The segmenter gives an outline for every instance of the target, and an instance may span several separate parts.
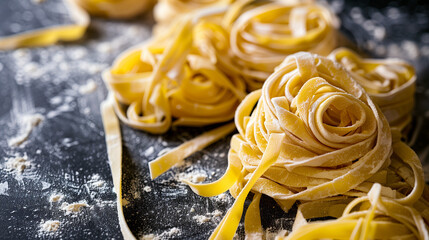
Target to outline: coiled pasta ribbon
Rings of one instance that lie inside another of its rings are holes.
[[[104,73],[103,78],[114,97],[114,105],[117,115],[123,122],[131,127],[158,134],[166,132],[172,125],[203,126],[232,120],[236,108],[245,95],[245,84],[237,78],[229,78],[220,71],[207,59],[202,57],[197,50],[192,48],[193,24],[188,19],[181,27],[174,38],[167,43],[159,43],[158,38],[127,51],[116,60],[112,68]],[[185,143],[163,156],[150,163],[151,177],[155,178],[186,157],[223,137],[235,129],[232,122],[203,134],[195,139]]]
[[[383,196],[395,198],[397,202],[408,205],[419,204],[423,210],[428,206],[421,198],[424,187],[424,181],[421,163],[413,151],[403,143],[395,141],[395,153],[391,161],[392,139],[388,122],[360,85],[356,83],[342,66],[324,57],[305,52],[289,55],[285,60],[265,82],[263,88],[250,94],[245,98],[236,111],[235,122],[239,133],[232,138],[229,156],[229,166],[224,176],[214,183],[202,184],[188,183],[195,192],[203,196],[213,196],[229,189],[236,201],[212,235],[210,239],[232,239],[241,217],[245,198],[250,191],[267,195],[275,199],[286,212],[295,200],[312,201],[341,196],[361,196],[367,194],[375,181],[385,185],[382,190]],[[398,167],[408,173],[401,173],[396,180],[407,179],[406,190],[403,195],[392,185],[387,176],[398,175]],[[250,228],[249,232],[256,232],[259,213],[250,210],[248,224]]]
[[[154,133],[165,133],[171,125],[201,126],[228,121],[232,119],[236,108],[241,100],[245,96],[244,89],[244,83],[236,78],[228,78],[209,61],[191,49],[192,41],[192,26],[188,21],[173,40],[166,44],[155,43],[156,39],[152,41],[131,49],[122,54],[115,62],[112,68],[105,72],[103,76],[106,84],[115,97],[115,108],[119,118],[125,123],[135,128]]]
[[[337,20],[330,10],[311,1],[307,2],[297,1],[274,1],[263,4],[247,0],[248,1],[238,1],[231,6],[223,19],[222,25],[212,22],[205,22],[200,24],[199,36],[197,45],[201,48],[205,49],[210,58],[218,63],[221,69],[230,75],[239,76],[245,79],[250,90],[260,89],[263,83],[274,70],[274,68],[282,62],[286,56],[301,51],[307,51],[327,56],[337,45]]]
[[[416,78],[415,72],[413,67],[404,61],[399,59],[385,59],[381,60],[375,59],[365,59],[361,58],[355,53],[349,49],[341,48],[332,52],[329,57],[334,60],[340,63],[349,71],[352,76],[366,91],[375,103],[379,106],[389,122],[392,128],[397,128],[401,131],[411,122],[411,116],[414,106],[414,98]]]
[[[372,187],[367,196],[363,196],[353,200],[347,205],[337,202],[331,202],[327,205],[323,202],[314,202],[304,203],[299,206],[296,221],[292,233],[288,236],[284,238],[277,238],[280,240],[285,239],[289,240],[300,239],[418,239],[425,240],[429,239],[428,227],[421,215],[417,210],[409,206],[405,206],[390,198],[382,197],[382,186],[376,182]],[[309,223],[306,222],[305,218],[311,218],[324,217],[328,214],[322,211],[334,206],[344,210],[341,216],[334,220],[317,221]]]
[[[92,15],[103,16],[113,18],[129,18],[138,14],[147,9],[151,4],[151,0],[64,0],[64,2],[74,23],[66,25],[53,26],[40,29],[37,29],[5,37],[0,37],[0,50],[5,50],[23,47],[34,47],[52,45],[59,41],[74,41],[80,39],[84,34],[90,22],[90,18],[87,11]]]

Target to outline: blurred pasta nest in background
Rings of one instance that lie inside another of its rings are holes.
[[[106,17],[111,18],[122,19],[131,18],[136,16],[147,10],[154,4],[154,0],[73,0],[90,14],[94,16]]]
[[[338,22],[336,18],[328,8],[312,2],[290,1],[276,1],[261,3],[250,1],[238,1],[230,6],[221,21],[203,21],[196,27],[198,36],[196,45],[205,51],[210,59],[218,65],[223,71],[232,76],[238,76],[245,80],[250,91],[261,88],[264,81],[273,72],[274,68],[282,62],[286,56],[301,51],[306,51],[326,55],[330,53],[338,44],[338,36],[337,32]]]

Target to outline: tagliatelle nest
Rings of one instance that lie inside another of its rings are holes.
[[[134,48],[121,55],[115,62],[112,68],[104,74],[104,80],[114,96],[116,112],[121,120],[132,127],[154,133],[162,133],[168,130],[171,125],[202,126],[210,124],[224,122],[232,119],[236,108],[244,95],[244,84],[236,78],[229,79],[209,61],[201,56],[197,52],[189,53],[187,48],[179,48],[180,44],[185,44],[186,39],[192,39],[192,35],[180,38],[190,32],[186,31],[178,37],[181,41],[173,41],[173,45],[166,48],[163,44],[159,45],[150,42]]]
[[[153,0],[73,0],[80,6],[90,13],[91,15],[111,18],[115,18],[124,19],[133,17],[141,13],[149,8],[153,4]]]
[[[360,57],[352,51],[344,48],[340,48],[332,52],[329,57],[335,61],[339,62],[349,71],[351,75],[367,92],[372,99],[381,109],[392,127],[396,127],[402,130],[411,120],[412,111],[414,107],[414,98],[416,78],[414,68],[405,61],[398,59],[365,59]]]
[[[427,210],[428,202],[421,198],[424,188],[424,180],[421,164],[415,153],[402,142],[392,138],[387,120],[365,92],[341,65],[327,58],[303,52],[288,56],[284,61],[266,81],[262,89],[249,94],[237,109],[235,119],[239,133],[233,137],[229,154],[229,166],[224,176],[214,183],[198,184],[187,182],[195,192],[203,196],[213,196],[221,193],[229,188],[236,201],[212,235],[212,239],[222,238],[231,239],[238,225],[243,208],[244,201],[250,191],[255,192],[254,204],[258,205],[260,194],[265,194],[275,199],[286,212],[296,200],[305,201],[318,201],[331,198],[365,196],[370,190],[374,182],[382,183],[381,194],[402,204],[413,205],[422,211]],[[246,235],[262,234],[258,226],[259,208],[248,208]]]
[[[210,58],[214,60],[227,74],[244,78],[251,90],[259,89],[274,69],[278,65],[289,55],[301,51],[306,51],[326,55],[330,53],[338,44],[338,36],[336,28],[338,24],[336,18],[328,8],[314,3],[277,1],[260,4],[252,3],[252,1],[239,1],[230,7],[223,20],[222,25],[210,21],[202,22],[199,27],[199,36],[196,43],[200,48],[205,49]]]

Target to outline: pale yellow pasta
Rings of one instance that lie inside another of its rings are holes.
[[[307,51],[324,55],[329,54],[337,45],[337,20],[330,10],[323,6],[313,2],[291,1],[276,1],[260,4],[249,1],[238,1],[230,7],[223,20],[222,24],[213,22],[204,22],[199,25],[199,33],[200,37],[196,40],[199,47],[205,50],[206,54],[221,67],[227,74],[244,78],[250,90],[259,89],[263,83],[274,70],[274,68],[282,62],[286,56],[301,51]]]
[[[288,210],[294,201],[317,201],[325,199],[362,196],[368,193],[374,182],[382,183],[381,194],[392,199],[401,204],[413,206],[423,211],[428,207],[427,201],[421,198],[424,188],[424,180],[421,164],[415,153],[404,143],[392,139],[388,122],[360,85],[355,82],[341,65],[327,58],[305,52],[301,52],[289,56],[265,82],[263,88],[250,94],[245,98],[236,111],[235,121],[239,134],[232,137],[228,169],[223,177],[216,182],[205,184],[189,184],[195,193],[205,196],[213,196],[229,189],[236,200],[233,206],[213,233],[210,239],[232,239],[241,217],[244,200],[250,190],[267,195],[275,199],[284,210]],[[261,229],[250,223],[258,220],[253,217],[248,217],[251,235],[260,234],[254,231]],[[338,215],[338,208],[334,207],[329,213]],[[250,216],[259,216],[256,212]],[[402,182],[400,186],[394,184]]]
[[[153,0],[73,0],[80,6],[90,13],[91,15],[112,18],[117,18],[121,19],[133,17],[141,13],[149,8],[153,4]]]
[[[308,208],[327,208],[323,204],[305,203],[299,206],[296,222],[300,222],[287,237],[278,238],[279,240],[310,239],[334,239],[338,240],[343,239],[414,239],[425,240],[429,239],[428,227],[421,215],[417,210],[411,207],[400,204],[393,199],[382,197],[380,184],[376,183],[373,186],[367,196],[363,196],[353,200],[347,205],[337,206],[344,209],[343,214],[334,220],[318,221],[307,223],[304,218],[324,217],[313,213],[313,209],[308,212]]]
[[[156,39],[129,50],[120,56],[114,63],[112,68],[103,75],[106,84],[115,97],[115,109],[120,119],[125,123],[133,127],[153,133],[165,133],[171,125],[201,126],[228,121],[232,119],[236,108],[241,100],[245,95],[243,82],[235,78],[228,78],[221,72],[208,60],[204,58],[196,51],[192,51],[192,27],[186,24],[175,39],[166,44],[159,44]]]
[[[379,106],[389,122],[391,126],[401,130],[409,124],[411,120],[411,116],[414,106],[414,95],[415,91],[416,75],[413,67],[403,60],[397,59],[368,59],[362,58],[352,51],[343,47],[332,52],[329,57],[334,60],[342,64],[350,73],[353,78],[364,88],[375,103]]]
[[[198,10],[210,8],[215,8],[221,6],[225,6],[234,1],[232,0],[159,0],[154,8],[154,17],[158,24],[161,23],[165,24],[177,20],[177,18],[183,15],[198,11]]]

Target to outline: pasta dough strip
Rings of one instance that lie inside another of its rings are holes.
[[[107,150],[114,186],[115,191],[117,195],[117,208],[120,228],[124,239],[129,240],[134,240],[136,239],[127,225],[123,210],[122,191],[122,143],[119,122],[117,118],[113,109],[112,102],[112,96],[111,96],[101,103],[101,110],[103,125],[104,127]]]

